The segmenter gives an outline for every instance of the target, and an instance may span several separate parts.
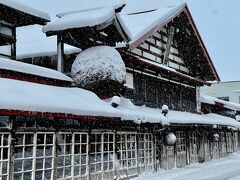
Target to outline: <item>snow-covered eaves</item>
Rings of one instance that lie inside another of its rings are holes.
[[[54,21],[49,23],[43,27],[43,31],[44,33],[57,31],[61,31],[69,29],[79,28],[86,27],[92,27],[94,26],[103,24],[103,23],[111,21],[114,18],[115,14],[115,9],[112,7],[106,7],[108,8],[95,9],[86,11],[82,11],[78,12],[78,11],[70,13],[66,13],[65,15],[61,15],[60,18]]]
[[[49,21],[50,21],[50,16],[46,13],[41,11],[28,6],[23,3],[20,2],[15,0],[0,0],[0,3],[1,7],[7,7],[13,9],[22,13],[25,13],[21,15],[24,17],[21,18],[25,18],[24,16],[27,15],[29,15],[33,17],[41,19],[46,22]],[[20,16],[19,18],[21,19]]]
[[[187,4],[182,4],[174,6],[173,6],[156,9],[145,11],[147,12],[142,12],[127,14],[119,14],[118,18],[126,34],[127,34],[130,41],[129,43],[132,44],[139,40],[140,38],[141,40],[143,36],[150,31],[154,30],[155,31],[159,29],[165,25],[183,11],[186,5]],[[153,34],[152,31],[151,34]]]
[[[15,80],[9,79],[0,78],[0,110],[8,110],[30,112],[54,113],[69,114],[78,116],[90,116],[119,117],[121,116],[121,112],[100,99],[94,93],[78,88],[71,88],[51,86],[33,83]]]
[[[0,57],[0,70],[8,70],[27,74],[34,75],[47,78],[55,79],[64,81],[73,82],[73,80],[69,77],[57,71],[50,69],[38,66],[25,63],[14,60],[4,58]]]
[[[234,119],[227,117],[215,114],[209,113],[211,114],[196,114],[188,112],[176,111],[170,110],[168,114],[165,116],[163,115],[161,110],[159,109],[146,107],[144,106],[137,106],[133,104],[130,100],[123,98],[121,98],[121,102],[118,108],[119,110],[123,111],[123,115],[122,119],[125,120],[134,120],[135,123],[159,123],[167,125],[168,124],[172,124],[187,125],[187,124],[191,125],[195,124],[196,125],[215,125],[230,126],[238,128],[240,128],[240,123],[238,122]]]
[[[213,105],[218,104],[222,104],[223,106],[224,107],[228,109],[239,111],[240,111],[240,104],[226,101],[218,99],[218,98],[213,97],[203,94],[201,94],[200,99],[202,103]]]

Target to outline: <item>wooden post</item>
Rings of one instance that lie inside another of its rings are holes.
[[[64,45],[63,41],[62,36],[60,33],[58,36],[57,34],[57,69],[59,72],[63,72],[64,68]]]
[[[197,109],[197,113],[199,113],[200,115],[201,111],[201,106],[200,93],[200,86],[197,86],[196,89],[196,101]]]

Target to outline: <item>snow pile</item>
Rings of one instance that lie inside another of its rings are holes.
[[[25,111],[40,112],[59,113],[63,113],[77,115],[97,116],[112,117],[121,117],[121,112],[100,99],[93,93],[79,88],[72,88],[58,87],[39,84],[20,81],[9,79],[0,78],[0,109],[18,110]]]
[[[45,19],[50,21],[50,16],[48,14],[41,11],[35,9],[24,4],[19,2],[20,1],[12,0],[0,0],[0,4],[10,7],[17,10],[31,15],[34,16]]]
[[[51,31],[56,31],[69,29],[85,27],[90,27],[104,23],[113,19],[115,14],[115,9],[110,7],[106,8],[99,9],[84,11],[76,12],[64,15],[60,18],[54,21],[49,23],[45,26],[43,28],[43,32],[45,33]]]
[[[113,48],[106,46],[97,46],[88,49],[79,54],[73,64],[72,67],[71,73],[72,77],[77,85],[81,87],[88,87],[92,85],[92,84],[99,83],[102,81],[107,81],[109,80],[117,82],[120,84],[124,84],[125,83],[126,75],[125,65],[120,54],[119,55],[118,51]]]
[[[39,76],[54,79],[65,81],[73,82],[73,80],[69,77],[57,71],[50,69],[38,66],[25,63],[20,62],[15,60],[12,60],[0,57],[0,69],[9,70],[24,73]]]

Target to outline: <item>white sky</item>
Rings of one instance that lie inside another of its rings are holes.
[[[240,15],[239,6],[240,8],[240,0],[187,0],[188,5],[205,44],[207,48],[215,66],[219,75],[220,75],[222,81],[227,81],[240,80],[240,32],[239,34],[240,23],[239,19]],[[50,14],[53,19],[57,8],[57,12],[64,11],[68,11],[68,4],[72,4],[73,0],[18,0],[33,7],[38,9],[43,10]],[[89,4],[89,0],[77,0],[83,4]],[[66,6],[61,6],[59,2],[64,2],[62,1],[66,1]],[[185,0],[172,0],[182,2]],[[99,2],[104,0],[102,0],[95,0]],[[55,5],[58,4],[58,7]]]

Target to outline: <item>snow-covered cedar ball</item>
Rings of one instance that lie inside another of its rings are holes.
[[[165,142],[167,145],[172,146],[176,144],[177,139],[174,133],[168,133],[165,137]]]
[[[83,52],[78,55],[72,66],[71,73],[72,78],[73,78],[76,85],[82,88],[90,90],[94,92],[98,95],[104,97],[111,97],[116,94],[121,93],[124,84],[126,80],[126,72],[125,65],[123,61],[121,56],[116,49],[108,46],[95,46],[97,47],[92,47],[83,51]]]

